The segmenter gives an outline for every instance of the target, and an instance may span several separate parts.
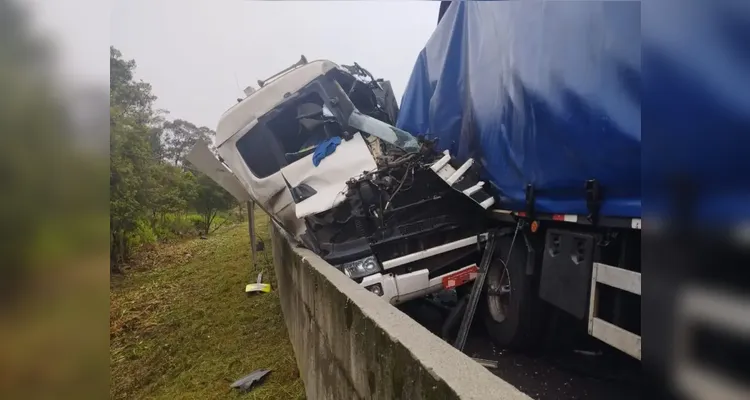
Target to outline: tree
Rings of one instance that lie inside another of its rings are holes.
[[[150,146],[146,134],[145,127],[139,126],[129,117],[118,110],[117,106],[113,106],[111,111],[110,152],[110,246],[111,265],[115,266],[125,261],[129,257],[128,245],[126,241],[127,234],[135,228],[136,221],[145,215],[145,211],[149,203],[149,197],[145,189],[151,173],[151,169],[155,167],[151,158]]]
[[[110,249],[112,270],[117,271],[120,264],[128,260],[131,250],[131,240],[135,242],[144,237],[159,239],[155,232],[165,232],[163,223],[167,214],[182,215],[191,208],[201,214],[200,231],[210,234],[217,214],[234,206],[235,202],[231,196],[204,174],[189,170],[190,166],[184,161],[192,146],[200,139],[212,144],[215,133],[206,127],[199,127],[187,121],[179,119],[166,121],[166,111],[153,109],[156,98],[152,93],[150,84],[135,79],[135,60],[126,60],[118,50],[110,47]]]
[[[237,204],[235,198],[205,174],[197,173],[197,195],[193,201],[193,207],[202,216],[202,225],[200,228],[203,233],[207,235],[213,232],[211,228],[217,214],[221,211],[228,211]]]
[[[151,92],[151,86],[147,83],[134,80],[135,60],[124,60],[121,53],[111,46],[110,51],[110,260],[111,267],[117,270],[116,266],[127,260],[129,253],[127,235],[135,229],[137,220],[144,217],[151,204],[158,181],[153,175],[158,169],[158,160],[155,158],[150,136],[154,127],[154,121],[158,116],[153,109],[153,103],[156,98]]]
[[[136,65],[135,60],[126,60],[122,58],[121,52],[113,47],[110,47],[110,103],[120,107],[120,112],[133,119],[132,123],[143,126],[147,126],[155,121],[158,116],[153,109],[153,104],[157,97],[151,93],[152,88],[150,84],[142,81],[135,81],[134,76],[134,72]]]
[[[150,221],[152,228],[156,226],[157,222],[167,214],[179,213],[188,209],[197,194],[197,184],[193,174],[173,165],[165,163],[158,163],[152,169],[149,178],[148,185],[145,189],[149,198],[150,210]]]
[[[181,166],[185,158],[194,144],[200,140],[204,141],[211,144],[216,133],[207,127],[199,127],[187,121],[181,119],[177,119],[173,121],[166,121],[163,125],[164,158],[168,160],[175,165]]]

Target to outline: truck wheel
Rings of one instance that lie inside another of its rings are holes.
[[[533,311],[535,300],[532,287],[533,277],[525,273],[527,253],[522,238],[517,237],[508,261],[508,254],[511,247],[512,238],[504,237],[498,239],[498,247],[495,252],[494,259],[487,272],[483,298],[484,320],[487,331],[491,337],[498,345],[509,348],[521,349],[531,345],[536,334],[532,325],[535,315]]]

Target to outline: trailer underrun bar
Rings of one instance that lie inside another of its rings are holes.
[[[641,359],[641,336],[613,324],[597,317],[598,313],[598,285],[603,284],[641,296],[641,274],[636,272],[600,263],[593,263],[589,306],[588,327],[588,334],[622,351],[639,360]]]

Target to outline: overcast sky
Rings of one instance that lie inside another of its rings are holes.
[[[302,53],[310,60],[325,58],[340,64],[350,64],[355,60],[376,76],[391,80],[398,100],[402,94],[417,56],[435,28],[439,2],[329,1],[271,2],[185,0],[114,0],[111,6],[110,42],[127,57],[137,61],[137,77],[151,83],[158,98],[157,107],[169,110],[171,118],[180,118],[215,129],[219,116],[242,96],[241,89],[273,74],[297,61]]]

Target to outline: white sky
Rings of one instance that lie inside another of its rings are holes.
[[[113,0],[109,42],[120,50],[124,56],[137,62],[136,76],[152,84],[154,93],[158,96],[157,107],[170,110],[170,118],[180,118],[215,129],[219,116],[242,96],[241,89],[249,85],[256,86],[257,79],[264,79],[297,61],[302,53],[310,60],[325,58],[340,64],[349,64],[356,61],[376,76],[391,80],[398,100],[402,94],[417,56],[436,26],[439,2],[311,1],[256,2],[203,0]],[[90,2],[98,0],[75,0],[74,2]],[[92,43],[98,39],[88,38]]]

